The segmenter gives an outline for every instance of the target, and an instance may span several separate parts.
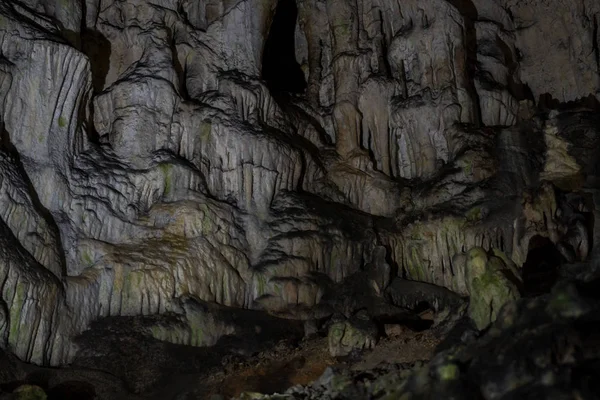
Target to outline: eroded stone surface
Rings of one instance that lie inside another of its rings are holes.
[[[297,0],[298,23],[291,37],[300,71],[306,80],[306,90],[291,94],[262,81],[263,56],[268,36],[274,34],[276,1],[130,1],[42,2],[2,2],[0,11],[0,343],[25,361],[56,366],[71,361],[78,350],[72,339],[101,317],[177,315],[182,326],[151,332],[160,339],[195,345],[212,344],[229,329],[187,301],[210,302],[222,306],[263,310],[305,320],[322,318],[327,291],[359,272],[375,297],[382,295],[393,276],[439,285],[466,297],[474,293],[466,252],[479,246],[514,273],[526,262],[531,239],[537,236],[548,238],[569,262],[583,262],[595,251],[600,233],[597,152],[598,40],[598,7],[595,1],[405,1],[401,3]],[[547,97],[563,102],[587,98],[575,106],[550,102]]]

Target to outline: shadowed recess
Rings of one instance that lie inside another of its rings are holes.
[[[559,251],[553,243],[547,238],[536,235],[530,239],[528,255],[522,270],[524,290],[526,296],[533,296],[548,293],[558,278],[558,269],[563,259]]]
[[[294,0],[279,0],[265,46],[263,56],[262,78],[266,81],[267,85],[272,92],[279,93],[283,92],[300,93],[304,91],[307,85],[302,71],[298,63],[295,58],[295,40],[294,36],[298,11]]]
[[[81,35],[82,49],[85,54],[89,57],[92,76],[92,83],[95,94],[103,90],[110,65],[111,43],[100,32],[92,30],[84,30]]]

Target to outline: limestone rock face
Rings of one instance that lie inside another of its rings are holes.
[[[67,364],[79,351],[73,339],[100,318],[174,315],[179,324],[148,330],[157,338],[182,344],[211,345],[232,329],[195,303],[260,310],[306,320],[318,318],[323,299],[357,274],[382,303],[389,283],[396,277],[441,286],[462,296],[476,296],[467,251],[479,246],[517,276],[527,262],[531,240],[545,237],[568,262],[582,262],[596,254],[600,237],[600,208],[598,156],[599,5],[593,0],[378,1],[316,0],[222,1],[157,0],[15,1],[0,2],[0,344],[24,361],[50,365]]]

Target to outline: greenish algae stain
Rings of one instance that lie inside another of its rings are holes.
[[[205,141],[209,139],[211,134],[212,128],[212,126],[210,122],[203,121],[201,124],[200,129],[200,135],[201,139]]]
[[[164,193],[165,195],[169,195],[171,191],[172,187],[172,165],[170,164],[160,164],[159,167],[164,177],[165,182]]]
[[[481,220],[483,217],[483,211],[481,207],[480,206],[476,206],[467,211],[467,212],[465,216],[469,222],[475,222]]]
[[[92,258],[91,255],[88,250],[84,250],[82,253],[82,259],[85,265],[88,266],[92,266],[93,264],[94,263]]]
[[[444,365],[439,368],[438,372],[440,377],[442,381],[456,380],[459,376],[460,371],[459,370],[458,366],[456,364],[450,363],[451,364]]]

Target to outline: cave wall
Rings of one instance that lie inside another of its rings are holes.
[[[227,306],[276,310],[318,304],[327,282],[340,282],[370,262],[375,245],[385,245],[396,275],[437,284],[467,295],[464,254],[471,246],[484,246],[520,266],[526,261],[530,238],[537,235],[551,239],[572,262],[588,257],[599,234],[596,154],[599,126],[596,114],[600,98],[599,5],[596,1],[445,0],[389,2],[296,0],[297,25],[283,30],[297,58],[289,79],[302,72],[307,86],[291,94],[263,82],[264,54],[278,4],[276,0],[219,1],[164,0],[8,1],[0,3],[0,242],[0,343],[27,361],[56,365],[70,361],[77,349],[71,340],[98,317],[190,313],[181,300],[190,297]],[[591,225],[581,215],[592,215]]]

